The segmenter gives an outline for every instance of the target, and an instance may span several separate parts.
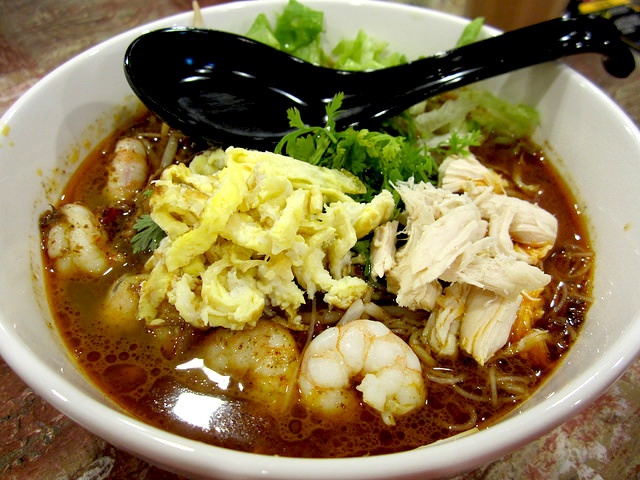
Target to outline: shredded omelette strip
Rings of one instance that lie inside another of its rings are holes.
[[[365,188],[361,181],[350,173],[311,165],[286,156],[231,147],[226,150],[208,151],[195,158],[189,166],[180,164],[167,167],[155,183],[149,200],[151,217],[167,234],[145,266],[146,277],[141,286],[138,314],[149,326],[164,323],[160,313],[163,302],[171,304],[185,321],[198,328],[221,327],[237,329],[255,325],[267,306],[279,308],[292,328],[302,328],[298,308],[309,298],[320,292],[328,304],[345,309],[359,298],[367,298],[371,289],[364,280],[351,274],[352,249],[357,241],[391,218],[395,205],[391,192],[383,191],[368,203],[358,203],[348,195],[363,192]]]

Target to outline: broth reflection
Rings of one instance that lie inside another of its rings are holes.
[[[204,360],[200,358],[193,358],[193,359],[176,367],[177,370],[190,370],[194,369],[202,371],[210,381],[216,384],[219,389],[226,390],[229,386],[230,380],[230,376],[220,374],[212,369],[208,368],[204,363]]]
[[[192,425],[206,429],[210,428],[213,418],[220,408],[224,407],[226,402],[218,398],[185,391],[179,394],[173,408],[173,414],[186,422]]]

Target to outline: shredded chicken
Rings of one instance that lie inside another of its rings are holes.
[[[399,223],[396,219],[386,223],[375,229],[372,241],[371,256],[371,269],[374,276],[383,277],[389,270],[395,266],[396,239]]]
[[[398,277],[399,272],[411,272],[411,277],[398,278],[401,288],[417,276],[425,283],[429,283],[439,278],[450,266],[467,246],[484,237],[487,230],[487,222],[483,221],[477,208],[469,198],[463,195],[457,195],[434,187],[430,184],[406,182],[396,187],[406,206],[408,219],[405,231],[408,235],[407,243],[398,250],[396,256],[396,266],[388,272],[391,277]]]
[[[464,193],[471,197],[481,212],[482,218],[490,220],[491,226],[490,235],[497,240],[497,244],[503,252],[534,264],[546,256],[553,245],[557,234],[557,219],[547,211],[530,202],[504,194],[505,182],[500,176],[480,163],[471,153],[464,157],[449,157],[442,164],[439,170],[439,183],[443,189],[457,193]]]
[[[466,300],[466,310],[460,329],[460,347],[474,358],[480,365],[484,365],[495,353],[506,344],[519,307],[523,297],[519,294],[507,297],[501,296],[489,291],[472,287]]]
[[[372,272],[378,276],[386,275],[388,290],[395,294],[398,305],[412,309],[423,309],[431,312],[422,336],[436,355],[455,356],[461,348],[483,366],[506,343],[519,313],[524,316],[529,310],[520,307],[529,292],[539,291],[550,281],[550,277],[537,267],[539,263],[553,246],[557,233],[557,219],[535,204],[505,194],[507,183],[500,175],[485,167],[470,153],[465,156],[450,157],[442,163],[439,173],[439,189],[428,183],[400,182],[395,186],[406,207],[407,217],[404,232],[407,236],[406,243],[396,249],[393,236],[399,225],[387,222],[376,229],[372,246]]]
[[[457,155],[446,158],[441,164],[439,168],[439,186],[445,190],[452,192],[461,192],[483,187],[489,187],[494,193],[505,194],[506,181],[497,173],[481,164],[473,154],[469,153],[464,156]]]
[[[465,313],[466,307],[466,300],[470,287],[462,283],[453,283],[444,290],[444,293],[437,303],[436,307],[429,317],[424,333],[426,333],[426,340],[433,350],[440,355],[451,357],[456,356],[458,351],[458,339],[461,321]]]

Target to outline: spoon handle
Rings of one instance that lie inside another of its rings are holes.
[[[376,85],[386,84],[386,106],[374,106],[387,115],[399,113],[407,107],[429,97],[485,79],[526,67],[558,59],[569,55],[592,52],[604,55],[604,67],[611,75],[622,78],[627,76],[635,69],[635,58],[628,45],[623,41],[620,33],[612,22],[599,16],[561,17],[509,32],[430,57],[417,60],[406,65],[370,72],[379,76],[375,80]]]
[[[510,71],[514,69],[558,59],[562,57],[581,53],[592,52],[604,55],[604,66],[608,73],[619,78],[627,77],[635,68],[634,57],[616,26],[609,20],[597,15],[581,15],[579,16],[557,18],[505,33],[487,40],[458,49],[457,54],[472,58],[476,58],[479,64],[486,60],[488,74]]]

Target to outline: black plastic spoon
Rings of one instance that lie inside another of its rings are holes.
[[[595,52],[605,55],[604,66],[611,75],[626,78],[635,68],[634,57],[615,26],[606,19],[594,15],[559,18],[510,32],[404,65],[366,72],[351,72],[319,67],[247,38],[222,31],[179,27],[149,32],[133,41],[125,55],[125,74],[132,89],[148,108],[173,127],[215,145],[271,149],[290,129],[286,110],[292,107],[299,108],[303,121],[311,125],[324,125],[326,104],[338,91],[345,94],[337,125],[340,129],[348,126],[371,127],[428,97],[493,76],[578,53]]]

